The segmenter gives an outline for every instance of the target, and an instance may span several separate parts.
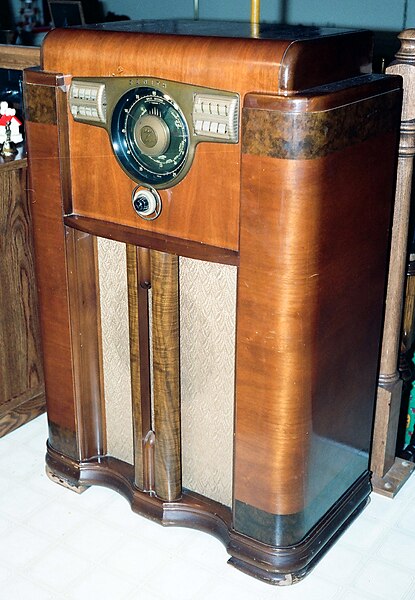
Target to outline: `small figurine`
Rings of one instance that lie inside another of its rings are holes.
[[[12,159],[17,152],[16,145],[11,139],[11,130],[10,121],[6,125],[6,138],[2,145],[1,151],[0,153],[6,161]]]
[[[23,141],[22,135],[20,131],[21,122],[16,116],[16,110],[9,107],[7,102],[0,102],[0,143],[4,143],[7,140],[16,144],[17,144]],[[8,140],[7,136],[7,126],[9,127],[10,131]]]

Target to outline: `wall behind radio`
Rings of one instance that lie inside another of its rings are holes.
[[[319,0],[315,3],[308,0],[261,0],[261,21],[278,22],[342,26],[359,27],[374,29],[398,31],[415,24],[415,0],[367,0],[362,4],[362,0]],[[125,14],[135,19],[187,18],[192,19],[194,14],[194,5],[193,0],[137,0],[102,0],[105,10]],[[199,19],[240,20],[249,21],[251,0],[199,0]]]
[[[315,2],[308,0],[261,0],[261,20],[268,22],[279,22],[358,27],[373,29],[398,31],[415,25],[415,0],[367,0],[362,4],[362,0],[319,0]],[[127,15],[132,19],[194,18],[194,0],[115,0],[102,0],[105,14],[109,11],[119,14]],[[199,15],[201,19],[238,20],[249,21],[251,0],[199,0]],[[17,22],[21,0],[9,0],[12,12]],[[43,4],[38,0],[39,7]]]

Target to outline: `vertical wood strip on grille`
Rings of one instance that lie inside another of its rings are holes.
[[[103,379],[102,372],[99,301],[97,277],[96,237],[65,227],[68,288],[71,319],[72,357],[75,375],[74,379],[78,433],[79,455],[82,460],[102,455],[106,453],[105,414],[103,403],[102,383]]]
[[[156,438],[155,447],[155,491],[160,498],[171,501],[181,496],[180,402],[179,351],[179,305],[178,282],[178,257],[157,251],[151,251],[152,315],[153,373],[153,394],[154,412],[153,419]]]
[[[126,247],[127,269],[128,293],[129,321],[130,357],[132,409],[133,421],[134,466],[135,470],[135,484],[139,489],[143,489],[143,472],[142,427],[141,400],[140,386],[141,388],[140,367],[139,335],[138,300],[138,272],[137,249],[135,246],[127,244]]]
[[[150,286],[150,259],[148,250],[130,245],[126,245],[127,263],[130,351],[131,380],[134,444],[135,485],[140,489],[148,491],[154,489],[153,458],[152,454],[154,434],[151,430],[151,401],[150,378],[149,342],[148,290]]]

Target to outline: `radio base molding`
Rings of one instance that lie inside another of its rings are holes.
[[[303,541],[291,548],[273,548],[239,533],[233,529],[231,510],[216,502],[195,493],[184,490],[178,501],[167,502],[139,490],[134,484],[134,475],[132,466],[113,458],[108,457],[98,460],[76,462],[58,453],[48,445],[46,458],[47,470],[53,481],[78,493],[86,491],[92,485],[102,485],[123,495],[129,502],[132,510],[138,514],[166,526],[190,527],[212,535],[221,541],[230,557],[227,563],[245,573],[272,585],[290,585],[304,578],[349,525],[367,505],[370,488],[370,473],[365,473],[360,478],[313,529]],[[314,557],[310,562],[309,556]]]

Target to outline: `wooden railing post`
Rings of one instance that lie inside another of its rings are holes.
[[[387,68],[386,73],[402,75],[404,91],[395,202],[392,230],[390,261],[378,390],[372,449],[373,490],[392,497],[397,492],[415,467],[413,464],[395,457],[397,434],[402,392],[402,382],[398,373],[398,360],[399,356],[407,248],[413,162],[415,151],[415,29],[407,29],[400,34],[401,48],[397,53],[395,61]]]

